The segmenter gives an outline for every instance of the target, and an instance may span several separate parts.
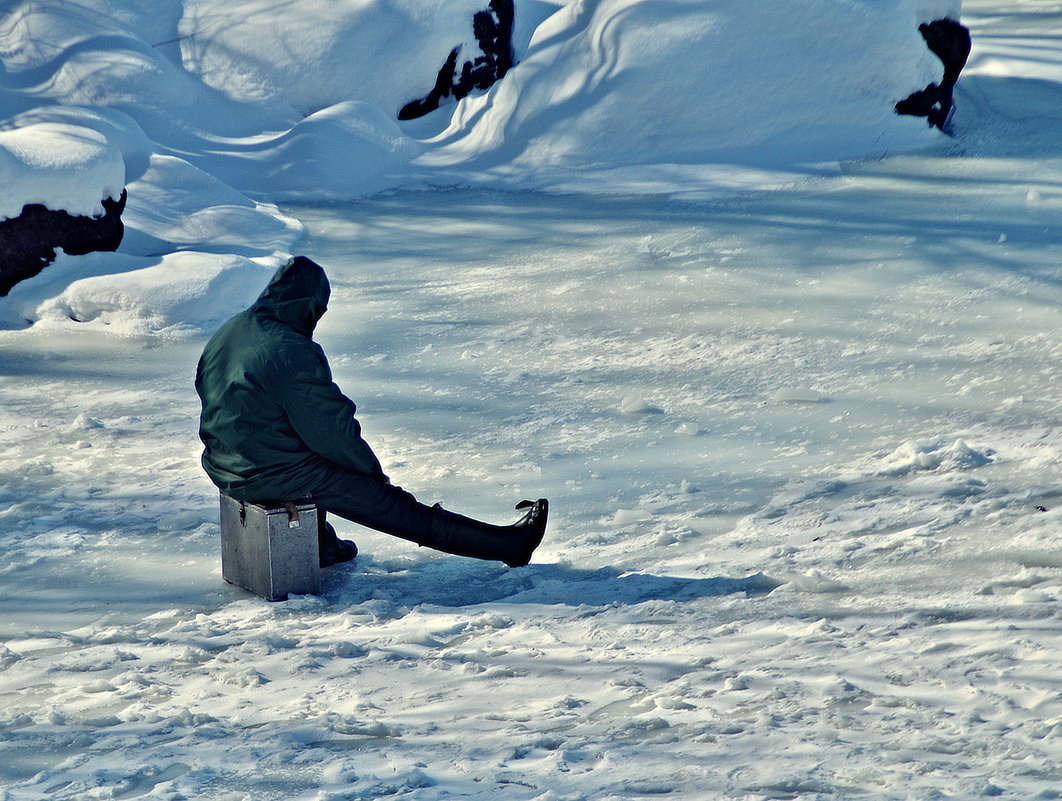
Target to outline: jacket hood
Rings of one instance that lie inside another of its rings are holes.
[[[290,326],[305,336],[311,336],[318,322],[327,309],[331,286],[322,267],[306,257],[297,256],[279,268],[259,297],[249,309],[252,313],[277,320]]]

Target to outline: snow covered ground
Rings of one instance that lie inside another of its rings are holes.
[[[62,260],[5,300],[0,343],[0,800],[127,798],[218,801],[349,801],[353,799],[603,801],[626,799],[1045,799],[1062,797],[1062,619],[1060,365],[1062,158],[1062,10],[1051,2],[965,2],[976,50],[959,86],[958,138],[917,154],[845,164],[841,173],[772,192],[734,194],[705,202],[465,190],[391,194],[347,204],[272,207],[228,190],[174,157],[153,155],[151,168],[179,178],[142,181],[143,190],[199,180],[216,202],[196,221],[144,218],[127,252]],[[363,550],[356,563],[326,571],[324,594],[271,605],[222,583],[215,494],[199,468],[192,370],[211,323],[253,294],[275,257],[296,245],[328,268],[336,289],[318,335],[392,478],[424,499],[502,523],[521,497],[550,497],[553,525],[533,564],[519,569],[445,556],[339,523]],[[182,235],[227,262],[221,287],[193,274],[197,256],[172,245]],[[170,296],[144,267],[191,268]],[[117,262],[134,286],[126,298],[114,292]],[[252,241],[236,252],[225,231],[250,231]],[[97,274],[105,292],[71,278]]]

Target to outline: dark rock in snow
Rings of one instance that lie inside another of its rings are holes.
[[[0,296],[6,295],[15,284],[38,273],[56,258],[56,250],[60,248],[70,255],[79,255],[95,251],[115,251],[125,235],[121,217],[128,195],[124,189],[119,199],[105,198],[102,202],[104,214],[98,217],[75,216],[63,211],[51,210],[40,204],[29,204],[24,206],[19,216],[0,221]]]
[[[953,90],[971,51],[971,37],[966,27],[951,19],[941,19],[918,26],[919,30],[931,51],[940,58],[944,66],[944,74],[939,84],[931,83],[922,90],[913,93],[895,105],[897,113],[901,114],[927,117],[929,123],[945,131],[953,105]]]
[[[425,115],[437,109],[447,97],[459,100],[476,90],[485,90],[502,78],[513,65],[512,34],[514,15],[513,0],[490,0],[488,10],[477,12],[473,17],[473,33],[483,55],[464,61],[458,72],[458,63],[462,48],[458,46],[452,50],[437,76],[434,88],[424,97],[406,104],[398,113],[398,118],[402,120],[414,119]]]

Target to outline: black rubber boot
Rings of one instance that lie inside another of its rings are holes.
[[[520,520],[510,526],[498,526],[489,524],[447,511],[437,504],[433,508],[433,515],[428,538],[422,544],[447,553],[481,559],[502,561],[511,567],[519,567],[528,564],[534,551],[542,541],[546,528],[549,508],[547,499],[540,499],[535,502],[523,501],[515,508],[528,510]]]
[[[319,561],[320,567],[324,568],[352,560],[358,555],[357,545],[353,541],[339,539],[333,526],[325,521],[325,515],[322,511],[319,520],[318,532],[319,554]]]

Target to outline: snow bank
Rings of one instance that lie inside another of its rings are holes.
[[[953,3],[915,5],[907,0],[860,2],[673,3],[665,5],[627,0],[607,0],[592,6],[570,4],[539,27],[525,60],[486,96],[464,102],[434,149],[421,158],[424,165],[486,171],[491,180],[514,181],[521,185],[578,186],[571,170],[613,169],[612,177],[622,181],[621,168],[681,164],[686,181],[718,182],[718,164],[743,165],[756,170],[786,168],[925,145],[936,137],[923,124],[896,116],[892,104],[940,76],[940,63],[928,50],[917,29],[919,22],[955,12]]]
[[[21,0],[0,13],[0,174],[7,188],[0,216],[9,216],[30,201],[78,213],[97,213],[101,199],[135,183],[126,212],[127,240],[121,253],[161,256],[176,249],[259,258],[287,255],[298,232],[271,204],[282,200],[362,197],[395,187],[478,185],[557,191],[698,195],[787,184],[834,168],[838,160],[931,145],[942,138],[921,119],[896,116],[892,104],[940,76],[941,66],[917,32],[919,22],[960,13],[954,0],[769,0],[765,2],[613,0],[597,2],[517,0],[513,46],[519,63],[492,89],[409,122],[395,119],[401,106],[430,92],[450,51],[460,46],[463,60],[478,53],[471,20],[485,0],[352,2],[160,0],[148,9],[135,0],[84,0],[73,6],[38,0]],[[188,214],[189,178],[195,169],[241,196],[237,202],[221,201],[214,185]],[[160,169],[161,159],[179,159],[188,169]]]
[[[611,0],[598,4],[566,3],[552,16],[544,3],[517,3],[517,65],[494,89],[401,127],[413,139],[446,127],[443,133],[393,147],[378,176],[342,181],[350,195],[375,191],[383,184],[484,182],[535,189],[658,192],[677,182],[717,189],[794,181],[793,167],[928,145],[940,138],[920,120],[897,117],[892,104],[940,76],[941,67],[917,32],[919,22],[959,14],[958,3],[887,0],[742,3],[737,2],[657,4],[638,0]],[[452,47],[469,54],[472,14],[487,4],[479,0],[427,5],[398,1],[341,6],[291,2],[278,9],[264,0],[249,0],[222,8],[203,2],[187,3],[179,29],[184,67],[235,102],[287,105],[305,115],[353,100],[374,106],[391,123],[402,104],[426,94]],[[266,168],[257,187],[242,174],[228,173],[243,191],[285,192],[315,186],[286,184],[279,170]],[[334,147],[348,155],[323,162],[340,167],[381,163],[356,147]],[[384,138],[398,143],[396,126]]]
[[[128,183],[129,200],[125,212],[126,234],[118,253],[96,253],[83,256],[62,255],[36,277],[19,283],[0,302],[0,328],[19,328],[34,322],[77,327],[86,323],[120,335],[160,332],[175,333],[213,327],[253,301],[281,262],[287,257],[304,230],[299,222],[281,213],[275,206],[252,200],[180,158],[154,155],[147,157],[138,177]]]
[[[61,253],[54,263],[33,278],[20,282],[0,302],[0,328],[20,328],[32,322],[78,327],[86,323],[121,336],[157,332],[175,333],[213,327],[253,301],[302,234],[303,226],[271,205],[255,202],[184,160],[170,156],[149,156],[137,179],[128,183],[129,199],[124,216],[127,232],[119,252],[71,256]]]

